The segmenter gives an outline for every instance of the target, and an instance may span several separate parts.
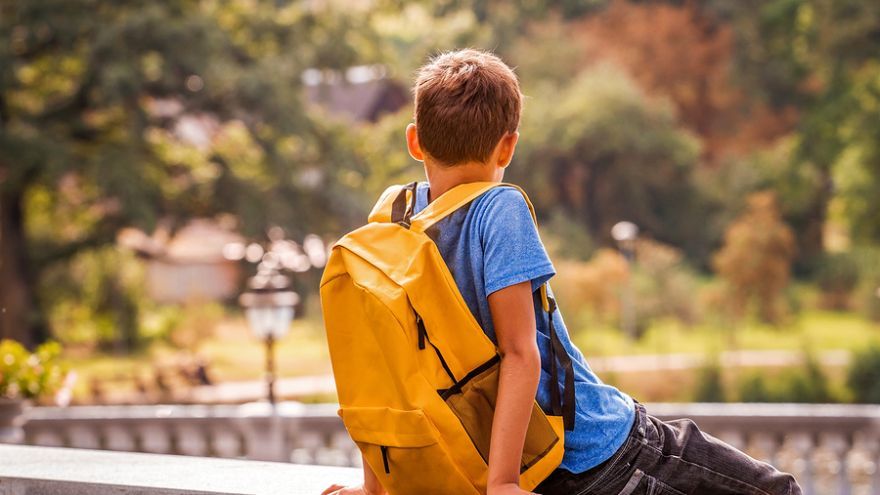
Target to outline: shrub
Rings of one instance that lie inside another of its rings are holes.
[[[791,275],[791,266],[795,253],[795,238],[792,229],[783,222],[774,193],[767,191],[749,195],[747,210],[730,225],[725,233],[723,247],[713,256],[713,264],[716,271],[726,282],[730,292],[729,300],[735,312],[742,316],[751,303],[755,305],[762,320],[771,323],[778,323],[784,315],[783,296]]]
[[[32,353],[28,352],[26,348],[18,342],[10,339],[0,340],[0,397],[31,399],[39,399],[54,394],[62,385],[67,370],[57,363],[61,350],[61,345],[54,341],[49,341],[42,344]]]
[[[769,388],[766,382],[766,377],[764,373],[757,372],[753,372],[740,381],[739,386],[739,400],[742,402],[778,402]]]
[[[833,402],[827,378],[814,354],[805,352],[802,367],[784,372],[780,378],[780,402],[809,403],[824,403]]]
[[[738,383],[739,400],[743,402],[810,403],[827,403],[835,401],[830,391],[828,380],[818,361],[812,353],[805,352],[803,363],[800,367],[786,370],[771,378],[766,371],[756,371],[748,375]]]
[[[823,256],[816,272],[816,281],[822,292],[821,304],[825,309],[842,310],[850,309],[852,294],[859,284],[859,265],[853,257],[845,253],[832,253]]]
[[[695,402],[725,402],[725,392],[722,377],[722,370],[719,357],[715,356],[707,361],[699,370],[694,397]]]
[[[636,312],[639,322],[646,327],[653,319],[663,317],[672,317],[686,325],[694,324],[698,319],[697,303],[694,294],[698,291],[696,276],[691,268],[684,262],[681,251],[671,246],[647,238],[643,238],[638,241],[636,249],[636,263],[634,273],[635,297]]]
[[[858,353],[854,356],[847,375],[847,385],[853,395],[855,402],[862,403],[880,403],[880,346],[875,344],[866,350]]]
[[[880,322],[880,277],[873,278],[861,292],[862,306],[865,317],[874,322]]]
[[[576,310],[587,310],[598,319],[606,321],[617,318],[620,311],[620,293],[629,276],[628,264],[619,253],[614,250],[605,248],[598,251],[589,262],[569,261],[557,262],[558,272],[553,286],[562,307]]]

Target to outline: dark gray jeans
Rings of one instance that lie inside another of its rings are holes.
[[[542,495],[625,495],[636,494],[659,495],[683,495],[687,494],[710,495],[801,495],[801,490],[792,475],[778,471],[769,464],[758,461],[729,445],[699,430],[693,421],[686,419],[664,422],[648,414],[642,404],[636,403],[636,418],[625,444],[607,461],[583,473],[575,474],[561,468],[556,470],[533,491]]]

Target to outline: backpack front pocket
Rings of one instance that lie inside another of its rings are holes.
[[[475,494],[477,490],[458,469],[440,439],[439,434],[422,410],[403,410],[381,407],[342,407],[340,414],[352,440],[356,443],[370,467],[389,494]]]
[[[500,356],[496,356],[473,370],[450,388],[438,392],[459,419],[485,462],[488,464],[490,441],[498,388],[500,365]],[[545,457],[560,440],[549,419],[535,401],[526,434],[520,468],[520,473],[524,472]]]

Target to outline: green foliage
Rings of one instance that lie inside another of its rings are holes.
[[[792,171],[812,177],[799,190],[808,201],[805,208],[790,212],[787,218],[799,234],[802,256],[816,255],[821,247],[821,224],[825,221],[829,202],[834,198],[846,210],[848,228],[853,237],[862,241],[880,240],[880,203],[875,192],[880,178],[875,166],[880,148],[876,133],[880,125],[880,99],[877,56],[880,45],[875,35],[880,24],[880,3],[862,0],[827,1],[823,0],[711,0],[706,8],[732,25],[738,38],[737,71],[743,86],[781,109],[787,107],[797,108],[800,114],[794,149],[791,159]]]
[[[9,306],[14,332],[48,314],[56,337],[69,344],[95,342],[103,349],[137,348],[149,336],[169,335],[178,316],[146,302],[127,272],[133,263],[104,252],[124,226],[152,230],[160,220],[177,227],[193,217],[234,217],[242,234],[261,238],[270,225],[280,225],[294,238],[313,231],[331,237],[360,225],[371,202],[390,183],[422,178],[422,168],[406,154],[402,130],[412,115],[409,107],[376,123],[351,125],[304,103],[302,75],[307,68],[328,72],[364,63],[383,63],[393,80],[409,87],[413,71],[432,53],[467,46],[494,50],[516,67],[527,96],[520,145],[506,179],[521,183],[530,193],[547,228],[556,235],[558,254],[584,261],[610,242],[609,229],[618,220],[632,220],[650,237],[683,252],[679,263],[641,264],[632,276],[644,319],[671,316],[687,322],[700,317],[688,295],[697,291],[692,266],[709,270],[711,254],[724,239],[728,262],[725,276],[735,292],[715,299],[744,306],[749,298],[766,320],[779,320],[792,257],[796,276],[818,267],[816,279],[838,308],[855,301],[866,314],[880,321],[879,273],[867,274],[862,258],[854,259],[862,278],[853,289],[853,264],[835,256],[819,263],[826,226],[840,227],[857,248],[880,241],[880,142],[876,138],[880,123],[879,3],[865,0],[710,0],[693,4],[697,43],[678,83],[653,84],[644,76],[663,72],[593,63],[608,47],[580,35],[609,1],[535,1],[518,4],[497,0],[340,2],[222,2],[100,2],[89,0],[0,1],[0,171],[0,225],[20,231],[2,233],[0,305]],[[702,121],[725,136],[751,102],[768,107],[768,114],[793,117],[783,129],[754,124],[748,154],[726,156],[709,166],[702,152],[718,145],[697,128]],[[772,228],[742,228],[735,243],[724,236],[725,228],[750,209],[745,198],[761,190],[772,190],[780,201]],[[634,14],[632,30],[651,48],[652,26]],[[737,63],[728,68],[726,51],[716,51],[729,32],[737,39],[729,45]],[[792,226],[797,251],[790,250],[781,223]],[[663,55],[646,59],[661,66],[677,48],[671,45]],[[17,306],[9,303],[18,292],[38,292]],[[741,280],[757,272],[765,282]],[[632,1],[631,13],[647,5]]]
[[[823,294],[823,305],[828,308],[842,310],[847,309],[851,306],[850,297],[859,284],[860,268],[856,258],[846,253],[834,253],[823,256],[815,273],[816,281]]]
[[[744,402],[806,403],[827,403],[836,402],[829,385],[828,379],[815,356],[809,352],[804,355],[803,366],[793,369],[788,369],[777,375],[770,375],[767,370],[755,371],[748,375],[739,382],[739,401]]]
[[[543,95],[527,102],[522,124],[519,150],[507,173],[511,180],[525,185],[538,209],[546,213],[559,209],[584,226],[592,238],[604,244],[610,242],[610,230],[613,224],[623,219],[632,221],[659,240],[682,247],[690,253],[699,251],[699,236],[697,232],[703,210],[697,207],[700,196],[693,186],[691,173],[698,154],[699,144],[691,135],[676,128],[674,112],[667,101],[648,98],[621,70],[606,65],[586,70],[569,83],[552,91],[545,87]]]
[[[775,395],[768,389],[766,373],[761,372],[754,372],[740,381],[739,388],[739,402],[755,402],[759,403],[770,402],[787,402],[783,400],[775,400]]]
[[[725,388],[722,377],[722,369],[719,356],[715,356],[706,361],[704,365],[699,370],[694,395],[694,401],[699,402],[725,402],[726,398]]]
[[[876,345],[855,354],[847,374],[847,385],[853,394],[855,402],[862,403],[880,403],[880,346]]]
[[[647,326],[655,318],[672,317],[686,326],[696,323],[700,318],[698,303],[694,295],[699,290],[696,275],[685,261],[682,252],[670,246],[647,239],[640,239],[637,244],[634,277],[636,312],[640,326]]]
[[[137,227],[151,233],[160,219],[179,226],[192,217],[232,216],[240,221],[239,230],[249,236],[262,236],[270,225],[279,225],[298,238],[308,233],[335,234],[359,225],[368,202],[355,178],[369,174],[362,160],[354,154],[348,127],[311,111],[302,98],[302,73],[306,68],[335,69],[378,60],[380,50],[372,30],[363,26],[363,10],[332,4],[321,6],[288,2],[246,4],[238,2],[141,2],[101,3],[88,0],[0,3],[0,37],[6,41],[0,51],[0,224],[13,231],[4,234],[0,276],[20,284],[26,299],[51,307],[59,302],[46,294],[30,295],[54,265],[75,263],[77,255],[113,243],[120,228]],[[119,320],[129,335],[137,316],[120,301],[114,315],[103,319],[104,307],[86,308],[97,323],[92,335],[105,340]],[[10,310],[10,327],[18,333],[43,313],[0,299]],[[112,289],[101,297],[114,298]]]
[[[587,261],[597,252],[597,246],[583,225],[575,221],[566,215],[560,210],[555,210],[548,219],[541,223],[541,237],[552,259],[562,259]]]
[[[65,264],[58,264],[46,270],[39,286],[40,292],[50,308],[48,314],[49,320],[55,330],[55,338],[65,346],[91,348],[104,351],[131,352],[142,348],[149,342],[141,333],[141,317],[143,311],[152,305],[146,296],[143,265],[130,253],[108,246],[98,249],[82,252]]]
[[[863,286],[864,288],[861,292],[862,311],[866,318],[873,322],[880,322],[880,276],[871,276]]]
[[[0,340],[0,397],[13,398],[36,399],[46,397],[56,392],[61,387],[67,370],[57,362],[62,347],[57,342],[48,341],[38,346],[33,353],[28,352],[20,343],[8,339]]]

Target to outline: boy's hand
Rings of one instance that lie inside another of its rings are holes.
[[[385,491],[377,492],[367,491],[363,485],[349,487],[341,485],[333,484],[322,492],[321,495],[383,495]]]
[[[487,490],[487,495],[536,495],[532,492],[526,491],[521,489],[518,485],[511,483],[494,486],[489,486]]]

